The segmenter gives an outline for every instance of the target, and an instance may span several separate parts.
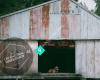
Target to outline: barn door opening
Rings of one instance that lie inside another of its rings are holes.
[[[62,41],[55,40],[57,41],[39,41],[39,45],[42,45],[44,47],[45,51],[46,52],[42,54],[44,55],[39,56],[38,61],[38,71],[44,73],[75,73],[75,43],[72,41],[60,40]]]

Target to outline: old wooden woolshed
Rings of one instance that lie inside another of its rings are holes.
[[[86,8],[81,5],[73,0],[52,0],[36,6],[35,6],[25,9],[9,14],[0,17],[0,65],[0,74],[4,73],[5,75],[9,73],[14,74],[20,74],[24,73],[25,74],[38,73],[39,71],[39,66],[38,61],[39,63],[39,58],[38,54],[36,54],[35,50],[39,44],[40,41],[41,45],[43,41],[48,43],[49,42],[59,42],[57,43],[64,41],[65,43],[63,44],[68,44],[65,42],[72,41],[75,43],[74,46],[75,50],[73,54],[71,55],[75,56],[71,58],[70,59],[68,62],[66,57],[66,62],[71,63],[71,59],[74,59],[75,63],[76,64],[72,63],[72,67],[74,65],[76,75],[77,74],[79,74],[86,78],[100,78],[100,30],[100,18],[86,9]],[[18,56],[22,56],[14,59],[13,53],[17,53],[22,53],[17,55]],[[19,63],[17,60],[17,62],[20,66],[19,68],[16,64],[16,59],[20,58]],[[70,55],[70,53],[65,52],[67,53],[66,54]],[[44,53],[44,57],[46,54],[48,53]],[[58,54],[54,52],[53,54]],[[20,59],[22,58],[21,57],[26,57],[24,58]],[[21,40],[21,43],[20,41],[16,40]],[[25,64],[23,63],[27,63],[27,65]],[[63,54],[64,53],[60,54],[63,55]],[[12,41],[9,40],[11,39]],[[15,50],[16,52],[13,51]]]

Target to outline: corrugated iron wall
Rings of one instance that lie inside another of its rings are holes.
[[[14,38],[18,38],[32,40],[59,40],[63,39],[74,40],[82,40],[87,39],[85,40],[96,39],[100,39],[100,31],[99,26],[100,28],[100,22],[99,18],[95,17],[95,16],[84,9],[71,0],[60,0],[50,3],[46,4],[38,7],[32,8],[28,10],[15,14],[10,16],[1,18],[0,21],[0,39]],[[100,62],[99,56],[100,58],[99,51],[99,46],[100,42],[98,41],[77,41],[76,44],[76,72],[81,74],[85,77],[87,77],[100,78],[99,72],[100,74],[100,70],[99,66]],[[34,60],[36,63],[37,64],[33,65],[35,68],[32,67],[33,71],[31,69],[30,71],[34,72],[34,71],[37,72],[38,65],[37,60],[38,58],[36,54],[36,56],[34,59]],[[2,50],[2,48],[0,45],[0,50]]]
[[[4,18],[3,17],[0,21],[0,38],[3,39],[8,37],[9,35],[9,26],[8,28],[9,22],[8,17]]]
[[[100,45],[100,41],[96,41],[90,40],[92,41],[76,41],[76,73],[81,74],[82,74],[83,77],[90,78],[100,78],[100,48],[99,50]]]
[[[100,22],[99,19],[98,19],[91,14],[80,7],[76,4],[69,0],[59,0],[61,1],[52,2],[54,3],[49,3],[39,7],[31,9],[27,11],[23,12],[0,19],[0,39],[4,39],[14,37],[25,39],[37,39],[35,40],[41,39],[45,40],[49,39],[53,40],[54,39],[88,39],[99,39],[100,37],[99,32],[100,34],[99,26]]]

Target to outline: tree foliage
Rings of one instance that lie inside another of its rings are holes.
[[[50,1],[48,0],[0,0],[0,16],[6,14],[16,11],[21,9],[28,8],[28,7],[36,5],[42,3],[46,1]]]
[[[99,16],[100,16],[100,0],[95,0],[96,4],[96,9],[95,13]]]

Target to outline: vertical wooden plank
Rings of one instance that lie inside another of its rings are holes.
[[[55,40],[61,39],[61,15],[59,14],[54,15],[56,14],[50,14],[50,18],[49,31],[49,39],[57,39]]]
[[[41,32],[42,28],[41,30],[42,26],[42,8],[38,7],[40,8],[33,9],[31,10],[30,15],[30,39],[38,39],[42,37],[41,34],[42,36]]]
[[[57,2],[50,3],[50,9],[49,13],[52,14],[59,14],[61,11],[61,1],[55,1]]]
[[[81,23],[80,21],[81,27],[81,39],[87,39],[88,33],[88,22],[87,24],[88,20],[88,16],[86,11],[85,13],[85,11],[81,9]]]
[[[87,77],[90,78],[94,78],[95,74],[95,45],[94,41],[88,41],[87,44]]]
[[[33,62],[30,68],[26,74],[28,74],[37,73],[38,71],[38,55],[35,51],[35,50],[38,46],[38,42],[36,41],[29,41],[28,43],[31,48],[33,52]]]
[[[69,12],[69,0],[61,0],[61,13],[63,13],[68,14]]]
[[[44,29],[45,33],[44,36],[45,34],[45,39],[48,39],[49,37],[49,11],[50,7],[48,3],[46,6],[45,4],[42,8],[42,26]]]
[[[62,14],[61,17],[61,38],[64,39],[68,39],[69,37],[69,25],[68,22],[69,24],[68,17],[68,16],[64,14]]]
[[[69,39],[80,39],[80,32],[81,34],[80,29],[80,15],[69,15]]]

